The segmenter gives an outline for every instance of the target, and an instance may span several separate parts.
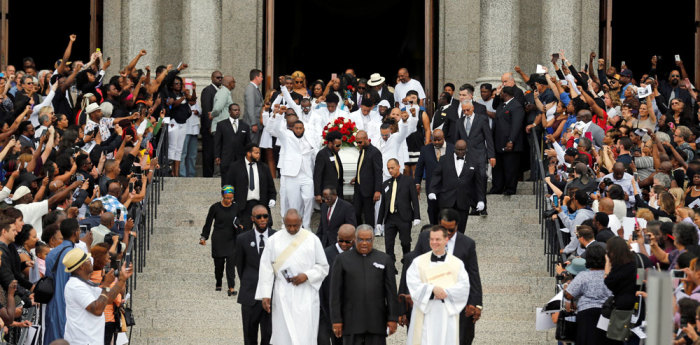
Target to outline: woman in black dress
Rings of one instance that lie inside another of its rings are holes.
[[[209,209],[205,224],[202,230],[199,245],[205,245],[210,234],[212,222],[214,222],[214,229],[211,235],[212,243],[212,256],[214,260],[216,285],[216,291],[221,291],[222,287],[222,279],[225,266],[228,289],[228,295],[233,296],[237,294],[235,290],[235,254],[234,250],[236,237],[242,229],[240,224],[236,216],[238,212],[237,205],[234,201],[234,187],[227,185],[222,188],[222,200],[212,205]]]

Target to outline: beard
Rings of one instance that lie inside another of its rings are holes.
[[[296,132],[293,132],[295,136],[295,137],[299,139],[303,137],[304,133],[302,130],[301,134],[297,134]]]
[[[679,85],[679,79],[673,78],[675,79],[671,79],[670,84],[671,86],[676,87]]]

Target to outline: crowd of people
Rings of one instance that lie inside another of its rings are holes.
[[[158,66],[152,79],[149,65],[143,71],[135,67],[144,50],[128,65],[106,77],[112,61],[98,50],[89,56],[72,57],[72,48],[77,36],[70,35],[65,51],[53,66],[36,66],[31,56],[23,59],[21,66],[6,65],[0,73],[0,184],[0,285],[3,291],[0,298],[0,325],[4,342],[12,344],[112,344],[131,324],[131,312],[127,305],[127,282],[132,275],[131,250],[138,234],[138,215],[142,210],[147,188],[159,166],[156,147],[168,119],[175,124],[182,109],[190,109],[189,103],[183,103],[178,73],[188,66]],[[193,98],[185,91],[187,99]]]

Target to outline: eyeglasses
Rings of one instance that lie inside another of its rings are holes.
[[[680,104],[680,102],[671,102],[671,105],[676,105]]]
[[[337,242],[339,243],[352,244],[353,241],[351,240],[338,240]]]
[[[221,79],[224,77],[220,76],[216,76],[216,77],[213,78],[215,79]]]
[[[679,75],[672,75],[669,77],[674,78],[678,78],[681,76]]]
[[[368,243],[373,241],[373,238],[364,239],[360,238],[359,237],[356,241],[359,243]]]
[[[367,88],[363,86],[362,86],[358,86],[357,89],[359,90],[363,90]]]
[[[295,84],[303,84],[303,81],[294,81]]]
[[[269,215],[267,214],[261,214],[253,216],[257,219],[268,219],[269,217]]]

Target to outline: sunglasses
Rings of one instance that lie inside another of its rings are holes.
[[[358,90],[362,90],[366,89],[366,87],[360,86],[357,87]]]
[[[340,148],[342,145],[343,144],[341,144],[333,145],[337,148]]]
[[[337,242],[339,243],[352,244],[353,241],[351,240],[338,240]]]
[[[303,81],[294,81],[295,84],[303,84]]]
[[[224,77],[220,76],[218,76],[213,78],[217,79],[221,79]]]
[[[253,216],[257,219],[268,219],[269,217],[269,215],[267,214],[261,214]]]
[[[674,78],[678,78],[681,76],[677,75],[672,75],[669,77]]]

